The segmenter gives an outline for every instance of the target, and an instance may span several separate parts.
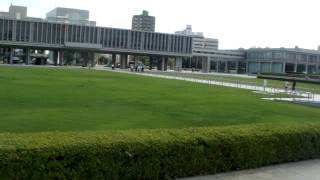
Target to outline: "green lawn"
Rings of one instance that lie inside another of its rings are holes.
[[[272,123],[320,121],[320,109],[287,103],[265,101],[260,99],[263,95],[255,94],[249,91],[173,80],[169,80],[117,73],[88,70],[56,68],[33,68],[11,67],[0,67],[0,132],[30,132],[100,130],[117,129],[174,128],[234,125],[256,123]]]

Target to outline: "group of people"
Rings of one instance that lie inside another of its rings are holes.
[[[143,64],[139,64],[135,65],[134,64],[130,64],[130,71],[134,72],[132,71],[139,72],[144,72],[144,65]],[[113,63],[111,66],[112,70],[116,69],[115,68],[115,66]]]
[[[133,72],[133,71],[138,72],[144,72],[144,65],[140,64],[136,65],[132,64],[130,66],[130,71]]]

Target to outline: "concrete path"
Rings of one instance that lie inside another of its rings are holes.
[[[295,163],[291,163],[285,164],[266,167],[257,169],[232,172],[208,176],[203,176],[186,178],[182,180],[320,180],[320,160],[310,160],[312,161],[307,161]]]

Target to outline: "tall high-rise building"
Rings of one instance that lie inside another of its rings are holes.
[[[24,20],[41,20],[41,18],[37,18],[29,17],[27,15],[27,7],[23,6],[19,6],[13,5],[11,4],[9,8],[9,11],[7,12],[0,12],[0,17],[11,18],[11,19]]]
[[[95,26],[97,22],[93,21],[89,21],[89,11],[87,10],[74,9],[68,8],[64,8],[58,7],[54,9],[47,13],[46,18],[49,22],[56,22],[73,24],[88,25]]]
[[[134,15],[132,19],[132,30],[144,31],[151,32],[155,32],[155,17],[153,16],[149,16],[148,11],[145,11],[145,9],[141,15]]]

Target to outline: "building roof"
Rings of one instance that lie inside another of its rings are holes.
[[[315,54],[320,55],[320,51],[318,50],[307,49],[301,48],[295,47],[297,48],[286,48],[283,47],[279,48],[252,48],[245,50],[248,51],[284,51],[297,52],[304,53]]]

